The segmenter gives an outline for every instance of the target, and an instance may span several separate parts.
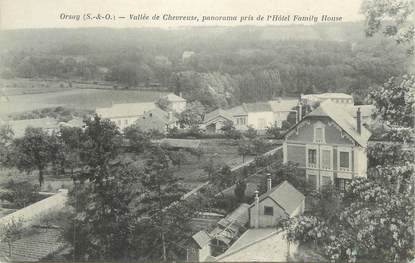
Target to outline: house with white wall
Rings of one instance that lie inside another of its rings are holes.
[[[298,104],[299,103],[298,99],[286,99],[279,98],[272,100],[268,101],[271,107],[271,109],[274,115],[274,125],[277,127],[281,128],[282,126],[283,121],[287,120],[289,114],[292,113],[297,114],[297,112],[295,108]]]
[[[336,104],[342,105],[345,106],[353,106],[354,104],[354,100],[352,96],[352,95],[347,94],[343,93],[322,93],[320,94],[306,94],[308,95],[301,94],[301,101],[306,104],[312,106],[316,104],[321,103],[325,101],[330,101]]]
[[[250,228],[259,228],[276,227],[280,221],[286,219],[301,215],[304,211],[305,201],[305,196],[287,181],[285,181],[275,187],[272,188],[272,183],[270,177],[267,182],[267,192],[260,196],[256,195],[254,203],[253,202],[249,208],[250,222]]]
[[[173,93],[170,93],[162,97],[167,103],[167,107],[171,110],[177,113],[179,113],[183,112],[186,108],[186,103],[187,105],[186,99],[182,98],[181,95],[179,96]]]
[[[249,219],[249,228],[222,254],[213,258],[207,258],[211,261],[222,262],[248,262],[252,261],[267,262],[285,262],[293,258],[297,251],[298,243],[288,243],[284,237],[286,233],[285,230],[276,228],[280,220],[295,217],[300,215],[304,212],[305,196],[289,183],[285,181],[273,188],[271,179],[267,180],[267,192],[260,196],[256,192],[255,201],[248,207]]]
[[[114,104],[110,107],[106,108],[96,108],[96,114],[102,118],[112,120],[110,121],[114,122],[121,131],[127,127],[135,123],[139,119],[143,117],[145,113],[151,111],[157,107],[154,102],[142,102],[138,103],[132,103]]]

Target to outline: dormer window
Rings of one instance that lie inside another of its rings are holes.
[[[323,124],[319,123],[314,126],[314,143],[325,143],[325,129]]]

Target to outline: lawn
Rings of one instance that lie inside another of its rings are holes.
[[[203,169],[203,164],[207,162],[212,159],[216,161],[224,162],[231,167],[235,166],[242,163],[242,157],[238,153],[238,146],[236,141],[225,139],[202,139],[200,147],[203,153],[200,160],[195,156],[188,155],[186,162],[179,168],[175,166],[175,175],[181,178],[184,186],[189,189],[191,189],[208,180],[207,174]],[[246,162],[247,161],[254,158],[252,156],[246,158]]]

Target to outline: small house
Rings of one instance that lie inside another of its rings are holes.
[[[304,212],[305,200],[305,196],[287,181],[285,181],[273,188],[271,188],[271,179],[268,179],[267,186],[267,192],[260,196],[256,195],[254,203],[249,206],[250,226],[252,228],[264,228],[275,227],[283,219],[291,218],[300,215]]]
[[[219,108],[205,115],[203,123],[203,127],[206,131],[206,132],[211,134],[214,133],[220,133],[222,132],[221,128],[225,126],[227,122],[233,123],[233,119],[231,114],[230,114],[226,111],[220,108]]]

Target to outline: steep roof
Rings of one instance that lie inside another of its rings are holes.
[[[268,191],[259,197],[260,202],[266,198],[270,198],[273,200],[286,211],[288,215],[291,215],[298,207],[302,203],[305,198],[305,196],[287,181],[282,182],[282,183]],[[252,208],[255,204],[255,202],[251,204]]]
[[[165,100],[166,99],[170,102],[183,102],[187,101],[183,98],[173,93],[170,93],[164,96]]]
[[[246,112],[263,112],[272,111],[272,109],[269,103],[265,102],[256,102],[254,103],[243,103],[242,106]]]
[[[297,106],[298,102],[298,100],[296,99],[280,99],[278,100],[272,100],[268,102],[270,105],[273,112],[278,112],[285,111],[283,112],[289,111],[293,109],[293,107]]]
[[[117,104],[113,104],[112,107],[106,108],[97,108],[95,112],[103,118],[107,118],[128,117],[141,116],[146,112],[155,108],[156,108],[156,106],[154,102],[142,102],[140,103],[129,103]]]
[[[228,112],[220,108],[219,108],[215,110],[206,114],[204,119],[204,123],[207,123],[215,119],[216,118],[221,116],[222,117],[229,120],[230,121],[232,121],[232,115]]]
[[[193,235],[192,238],[198,245],[201,249],[202,248],[209,244],[209,243],[211,239],[209,235],[204,231],[202,230]]]
[[[7,125],[12,129],[14,133],[14,137],[18,138],[24,136],[25,131],[27,127],[39,128],[48,129],[56,129],[59,127],[58,122],[56,119],[47,117],[47,118],[34,119],[18,120],[13,120],[6,122],[6,126]]]
[[[336,104],[330,101],[323,101],[319,107],[307,115],[303,120],[314,116],[323,117],[328,117],[334,121],[338,125],[358,143],[365,148],[372,133],[362,125],[360,135],[357,131],[357,122],[347,109],[340,107]]]

